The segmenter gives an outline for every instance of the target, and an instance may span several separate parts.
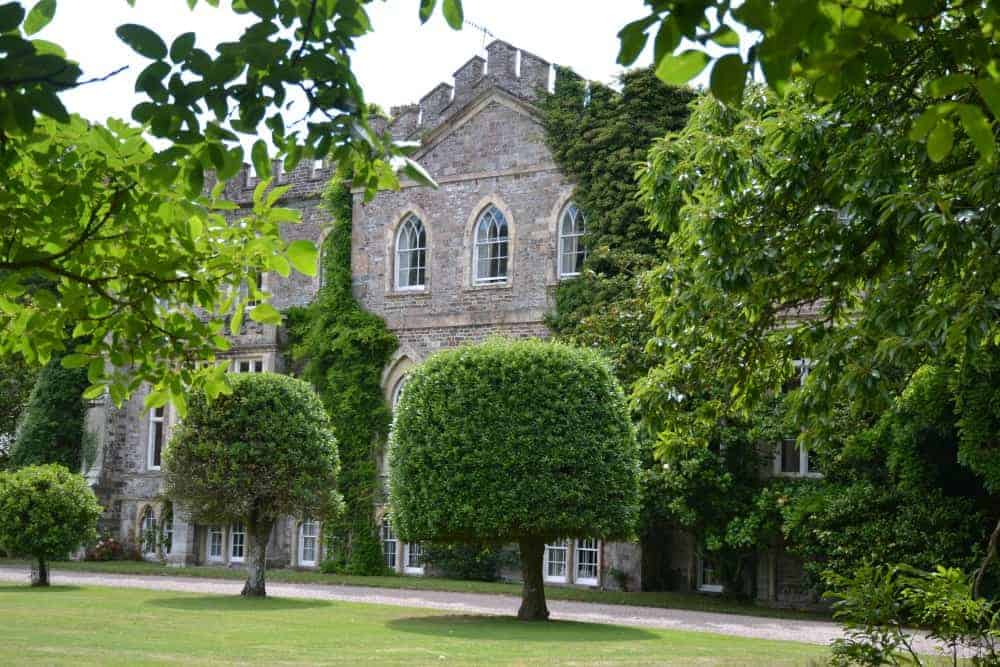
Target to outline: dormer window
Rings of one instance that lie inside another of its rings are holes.
[[[492,284],[505,283],[508,278],[509,238],[508,222],[500,210],[495,205],[491,205],[482,212],[477,222],[474,245],[474,284]]]
[[[569,203],[564,210],[560,218],[559,233],[559,274],[560,278],[574,277],[580,275],[586,254],[586,250],[582,242],[582,238],[585,233],[585,219],[579,208],[573,203]]]
[[[396,240],[396,290],[420,290],[426,287],[426,268],[427,246],[426,232],[422,222],[415,214],[409,214],[400,226]]]

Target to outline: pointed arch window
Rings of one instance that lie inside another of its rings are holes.
[[[426,232],[423,222],[415,215],[411,213],[404,220],[397,233],[396,242],[396,289],[403,290],[416,290],[423,289],[426,284],[426,268],[427,246]]]
[[[561,278],[572,277],[580,275],[586,254],[586,250],[581,239],[585,233],[585,220],[583,214],[575,203],[570,202],[565,208],[560,218],[559,233],[559,274]]]
[[[508,222],[501,211],[495,205],[489,205],[481,214],[476,225],[474,246],[474,275],[476,284],[493,284],[506,282],[508,278],[509,238],[509,229]]]
[[[155,514],[151,507],[147,507],[144,512],[140,524],[142,553],[148,555],[155,554],[157,550],[157,523]]]

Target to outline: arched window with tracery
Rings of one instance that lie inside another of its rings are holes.
[[[585,233],[585,220],[582,212],[575,203],[570,202],[564,209],[560,217],[559,230],[559,274],[561,278],[572,277],[580,275],[586,252],[582,239]]]
[[[507,282],[508,277],[509,241],[509,229],[508,222],[502,212],[495,205],[489,205],[480,215],[476,224],[474,244],[474,283],[479,284],[491,284]]]
[[[395,288],[401,290],[410,290],[423,289],[426,284],[427,237],[423,222],[415,215],[411,213],[404,220],[400,226],[396,236],[395,267]]]
[[[157,550],[157,523],[155,514],[151,507],[146,507],[142,516],[140,523],[141,537],[140,535],[141,546],[143,554],[155,554]]]

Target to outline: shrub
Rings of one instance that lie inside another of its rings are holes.
[[[80,469],[84,439],[84,422],[86,407],[82,394],[89,384],[86,369],[68,369],[63,367],[59,358],[53,360],[40,371],[25,408],[10,455],[11,466],[18,467],[56,463],[75,471]]]
[[[458,543],[454,544],[429,544],[425,546],[423,558],[426,565],[433,568],[441,576],[455,579],[481,581],[495,581],[499,579],[501,566],[515,562],[510,551],[495,545],[480,543]]]
[[[400,537],[405,541],[519,543],[524,587],[519,619],[547,619],[541,568],[545,542],[560,538],[593,537],[606,539],[631,536],[638,513],[638,457],[635,436],[624,396],[607,363],[592,351],[536,340],[510,341],[495,338],[483,344],[439,352],[412,371],[400,401],[390,440],[391,495],[394,523]]]
[[[72,473],[63,466],[52,464],[41,466],[30,466],[14,472],[0,473],[0,543],[6,551],[18,556],[29,556],[37,561],[32,570],[32,586],[49,586],[48,561],[64,557],[96,537],[96,523],[102,511],[93,493],[81,475]]]
[[[84,560],[89,561],[142,561],[142,556],[140,548],[132,542],[119,540],[112,536],[104,535],[94,544],[85,550]]]
[[[276,520],[291,513],[321,519],[335,515],[339,508],[339,495],[334,491],[338,464],[336,442],[321,402],[306,382],[270,373],[238,374],[231,379],[232,393],[209,401],[203,391],[190,396],[188,413],[166,451],[164,461],[168,497],[184,504],[196,521],[214,524],[241,522],[247,527],[248,577],[243,596],[265,596],[266,546]]]

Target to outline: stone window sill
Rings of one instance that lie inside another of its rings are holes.
[[[431,293],[429,289],[415,289],[413,290],[388,290],[384,293],[385,297],[394,299],[412,297],[429,297]]]
[[[507,282],[501,283],[491,283],[468,285],[463,288],[463,292],[470,292],[494,290],[508,290],[512,289],[512,281],[508,280]]]

